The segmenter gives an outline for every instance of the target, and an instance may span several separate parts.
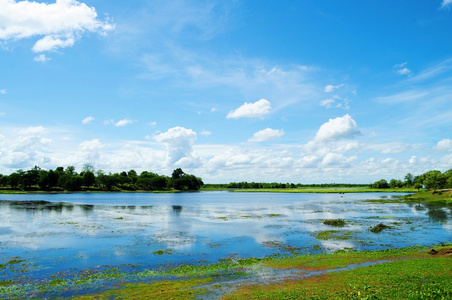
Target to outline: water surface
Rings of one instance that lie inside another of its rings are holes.
[[[275,254],[306,253],[344,249],[373,250],[414,245],[428,245],[452,241],[452,213],[450,208],[445,207],[370,200],[391,200],[396,194],[386,193],[323,194],[256,193],[202,192],[198,193],[154,194],[131,193],[24,195],[0,195],[0,265],[16,257],[27,262],[28,276],[40,277],[70,270],[80,270],[108,265],[134,265],[148,268],[168,264],[206,262],[213,262],[230,257],[262,257]],[[346,219],[346,226],[339,228],[323,225],[324,219]],[[370,232],[368,228],[382,223],[392,227],[377,234]],[[12,276],[13,271],[4,270],[0,276]]]

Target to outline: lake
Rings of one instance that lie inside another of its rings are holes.
[[[25,262],[21,269],[6,268],[0,273],[3,278],[22,276],[20,272],[37,279],[65,272],[112,265],[151,268],[167,264],[213,262],[226,258],[264,257],[277,254],[330,252],[341,249],[372,250],[403,247],[413,245],[429,245],[452,241],[452,212],[450,207],[430,206],[423,204],[408,204],[396,200],[396,194],[386,193],[314,194],[290,193],[236,193],[222,191],[214,192],[154,194],[149,193],[99,193],[0,195],[0,265],[15,258]],[[325,219],[345,219],[345,227],[334,227],[322,224]],[[379,233],[373,233],[368,229],[380,223],[391,226]]]

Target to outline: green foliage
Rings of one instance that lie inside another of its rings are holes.
[[[380,179],[382,180],[377,181],[372,184],[372,188],[383,189],[389,188],[390,186],[386,180],[384,179]]]
[[[95,189],[99,190],[112,191],[128,190],[163,191],[172,189],[184,191],[188,191],[199,190],[203,184],[202,179],[190,174],[186,174],[180,168],[175,170],[171,178],[163,175],[159,175],[155,173],[144,171],[139,175],[133,169],[128,172],[114,173],[107,174],[101,170],[94,171],[94,167],[90,164],[85,164],[82,172],[78,175],[74,166],[68,166],[65,170],[63,167],[59,167],[54,170],[43,170],[37,166],[28,171],[18,170],[8,176],[0,175],[0,186],[4,188],[10,187],[10,189],[33,190],[39,189],[45,191],[63,190],[72,191],[90,190]]]

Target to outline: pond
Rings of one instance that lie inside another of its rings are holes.
[[[115,265],[148,268],[169,264],[213,262],[226,258],[262,257],[277,254],[329,252],[341,249],[372,250],[403,247],[413,245],[429,245],[452,241],[452,212],[450,207],[430,206],[423,204],[408,204],[397,200],[397,194],[384,193],[316,194],[286,193],[235,193],[215,192],[160,194],[134,193],[101,193],[0,195],[0,265],[15,259],[25,262],[20,268],[3,268],[0,272],[0,280],[21,276],[38,279],[69,271]],[[345,219],[344,227],[329,226],[322,222],[327,219]],[[368,229],[381,223],[389,227],[378,233],[372,232]]]

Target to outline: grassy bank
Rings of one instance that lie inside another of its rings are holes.
[[[452,299],[452,289],[450,281],[452,273],[452,244],[435,245],[433,251],[426,247],[415,247],[377,251],[341,251],[329,254],[278,256],[242,259],[232,257],[221,260],[215,264],[182,265],[135,272],[126,272],[114,267],[101,272],[81,271],[75,278],[53,277],[46,281],[37,282],[32,280],[28,282],[0,281],[0,298],[15,299],[36,298],[109,299],[184,299],[204,298],[241,299],[427,299]],[[0,270],[22,265],[27,263],[17,258],[0,266]],[[93,288],[99,290],[101,286],[100,291],[93,293]]]
[[[102,293],[77,297],[75,299],[120,299],[132,296],[136,299],[145,299],[151,295],[155,299],[192,299],[202,296],[208,298],[221,295],[223,299],[339,299],[347,298],[352,299],[450,299],[452,292],[450,281],[452,273],[452,246],[438,246],[432,254],[428,248],[417,247],[370,252],[339,252],[332,254],[303,255],[229,261],[207,266],[183,266],[169,270],[170,274],[178,274],[177,279],[156,281],[151,283],[126,284],[120,288]],[[256,267],[276,269],[295,269],[300,275],[298,279],[288,279],[281,281],[281,277],[266,278],[265,282],[257,283],[250,274],[256,272]],[[378,262],[378,264],[356,267],[357,264]],[[318,275],[304,276],[310,272],[317,272]],[[348,266],[351,270],[337,270]]]
[[[438,191],[434,193],[431,191],[422,191],[412,195],[406,196],[403,198],[407,201],[414,202],[423,202],[438,203],[443,204],[452,205],[452,191]]]

